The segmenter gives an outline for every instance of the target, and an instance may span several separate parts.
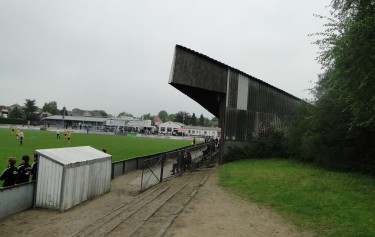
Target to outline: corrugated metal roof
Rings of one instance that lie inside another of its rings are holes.
[[[185,125],[181,123],[177,122],[169,121],[162,123],[157,126],[161,127],[166,126],[173,124],[177,125],[178,126],[184,127]]]
[[[277,90],[287,95],[296,99],[301,100],[301,99],[293,95],[282,90],[263,81],[248,74],[230,66],[218,61],[203,54],[188,48],[181,45],[176,45],[176,48],[179,48],[188,51],[197,55],[204,59],[208,60],[215,63],[216,64],[230,69],[238,72],[252,79],[264,84]]]
[[[186,126],[183,128],[188,129],[192,129],[201,130],[205,130],[220,131],[221,129],[222,128],[215,127],[211,127],[195,126]]]
[[[111,158],[111,155],[108,154],[98,150],[89,146],[84,146],[82,147],[74,147],[62,148],[44,149],[36,150],[37,153],[61,164],[66,165],[76,163],[87,163],[94,160],[106,158]]]
[[[74,116],[65,116],[64,119],[66,121],[77,121],[94,122],[104,122],[110,118],[102,118],[92,117]],[[41,119],[43,120],[63,120],[62,116],[60,115],[53,115],[55,116],[51,116],[43,118]]]

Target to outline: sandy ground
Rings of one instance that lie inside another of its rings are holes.
[[[202,187],[200,187],[198,192],[194,198],[190,201],[165,233],[164,236],[203,236],[207,237],[228,236],[280,236],[284,237],[297,236],[315,236],[313,233],[303,232],[274,212],[264,207],[247,201],[224,190],[217,185],[218,177],[218,172],[216,168]],[[137,198],[140,181],[140,172],[132,172],[132,173],[119,177],[112,181],[111,192],[83,203],[65,212],[52,211],[43,209],[35,209],[16,214],[0,220],[0,236],[72,236],[79,231],[93,223],[118,207],[119,205],[128,203]]]
[[[216,169],[195,197],[186,207],[167,232],[165,236],[200,236],[204,237],[231,236],[261,236],[259,237],[280,236],[284,237],[302,236],[306,237],[317,236],[312,233],[305,232],[297,229],[293,224],[289,223],[278,214],[264,207],[247,201],[221,188],[217,185],[218,179],[218,171]]]

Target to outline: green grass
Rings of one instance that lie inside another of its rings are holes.
[[[17,161],[16,167],[20,164],[21,158],[24,155],[29,155],[31,158],[35,150],[41,149],[67,147],[84,146],[91,146],[100,150],[104,147],[111,156],[112,154],[112,161],[124,160],[129,158],[171,150],[180,147],[188,146],[192,142],[185,140],[162,139],[154,138],[146,138],[129,136],[86,134],[73,133],[72,136],[71,143],[68,142],[61,131],[61,140],[56,139],[56,132],[44,131],[23,130],[25,136],[23,145],[21,146],[16,138],[15,133],[13,135],[10,128],[0,128],[0,173],[6,168],[8,157],[16,157]],[[0,185],[2,186],[2,181],[0,181]],[[30,164],[33,163],[31,159]]]
[[[287,160],[265,159],[267,160],[245,160],[226,164],[221,168],[220,177],[220,185],[249,200],[261,203],[279,211],[301,228],[313,231],[321,236],[338,236],[342,237],[369,236],[375,236],[375,181],[374,177],[326,171]]]

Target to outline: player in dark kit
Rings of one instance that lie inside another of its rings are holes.
[[[31,169],[31,173],[32,177],[31,180],[36,180],[38,167],[38,158],[37,154],[34,154],[33,158],[34,162],[32,165]]]
[[[31,167],[29,163],[29,157],[28,155],[24,155],[22,158],[22,163],[18,168],[18,175],[17,184],[29,182],[30,175],[31,171]]]
[[[9,158],[8,161],[8,166],[3,172],[0,177],[0,180],[4,180],[3,187],[13,186],[16,182],[18,175],[18,171],[16,167],[15,168],[16,160],[15,158]]]

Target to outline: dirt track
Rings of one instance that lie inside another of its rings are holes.
[[[36,209],[23,212],[0,220],[0,236],[190,236],[286,236],[315,236],[311,233],[301,232],[274,212],[260,206],[248,202],[224,190],[217,186],[218,174],[217,169],[204,169],[198,172],[188,173],[168,180],[140,194],[138,193],[140,182],[140,172],[134,172],[112,180],[111,192],[95,198],[62,213],[43,209]]]

